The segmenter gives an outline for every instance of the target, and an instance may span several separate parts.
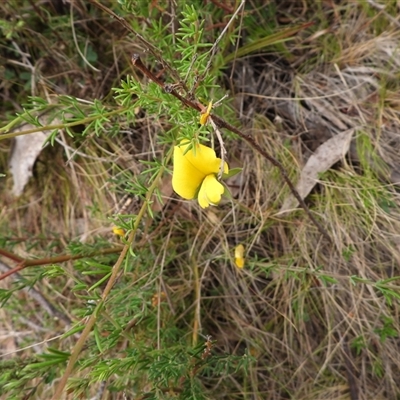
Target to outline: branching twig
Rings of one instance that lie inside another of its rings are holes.
[[[61,312],[56,308],[38,291],[33,287],[26,287],[23,289],[26,293],[28,297],[29,296],[39,303],[42,309],[46,312],[51,316],[57,318],[62,321],[67,325],[71,324],[70,318],[65,314]],[[5,263],[0,261],[0,271],[4,272],[8,272],[12,268]],[[15,280],[22,279],[22,276],[15,272],[13,276]]]
[[[99,119],[99,116],[92,116],[75,121],[67,123],[56,124],[52,125],[40,125],[34,128],[21,131],[14,132],[2,134],[2,132],[7,132],[15,125],[14,121],[6,126],[0,128],[0,140],[8,139],[41,131],[41,132],[50,130],[63,129],[68,127],[72,127],[80,125],[84,125],[93,121]],[[104,118],[108,118],[114,115],[120,114],[128,110],[128,108],[122,108],[103,114],[102,117]],[[19,118],[17,122],[20,122]]]
[[[328,233],[325,229],[315,218],[290,179],[283,165],[259,145],[252,136],[243,132],[220,117],[215,115],[210,116],[213,122],[219,128],[224,128],[236,134],[246,141],[253,148],[273,165],[277,167],[292,193],[319,231],[330,243],[331,239]],[[139,55],[133,54],[132,61],[133,65],[139,69],[146,76],[166,91],[181,101],[183,104],[203,113],[204,107],[200,102],[182,96],[168,84],[165,84],[150,71],[142,62]]]
[[[188,107],[194,108],[196,110],[200,112],[203,111],[203,106],[198,102],[193,101],[180,95],[174,88],[172,84],[166,84],[162,81],[152,72],[145,66],[141,60],[140,55],[134,54],[131,59],[134,66],[142,72],[146,76],[168,93],[172,95],[178,99],[184,104]]]
[[[28,267],[35,266],[54,264],[78,259],[95,257],[101,255],[119,253],[123,248],[123,246],[117,246],[112,248],[101,250],[91,254],[79,255],[62,255],[54,257],[45,258],[39,259],[24,259],[18,256],[3,249],[0,249],[0,254],[14,261],[18,262],[17,266],[4,273],[0,277],[0,281],[11,275],[12,275]]]

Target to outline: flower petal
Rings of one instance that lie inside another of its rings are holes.
[[[222,194],[224,193],[224,187],[216,178],[216,174],[211,174],[206,176],[204,180],[199,191],[198,198],[199,203],[202,208],[206,208],[210,205],[216,205],[220,202]]]
[[[217,157],[215,151],[210,147],[199,144],[197,144],[196,147],[186,153],[185,156],[187,159],[193,166],[204,174],[204,176],[208,175],[212,173],[218,173],[220,168],[221,163],[221,159]],[[183,155],[189,145],[189,143],[180,146]],[[224,173],[228,173],[229,169],[227,164],[225,161],[224,166]]]
[[[196,168],[189,160],[181,147],[175,146],[173,158],[174,162],[174,167],[172,180],[172,184],[174,191],[184,199],[192,199],[195,197],[197,192],[205,177],[204,173]]]

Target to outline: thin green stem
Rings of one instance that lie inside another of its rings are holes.
[[[39,126],[38,127],[22,131],[5,134],[0,134],[0,140],[12,138],[33,133],[59,129],[63,129],[69,127],[86,124],[100,118],[108,117],[120,114],[128,110],[128,108],[124,108],[116,110],[103,114],[96,115],[92,117],[85,118],[81,120],[68,123],[51,125]],[[0,129],[1,130],[5,130],[6,126]]]
[[[133,228],[123,249],[117,261],[112,270],[112,273],[108,282],[103,292],[102,297],[93,313],[91,314],[81,335],[73,349],[68,364],[52,398],[52,400],[60,400],[69,377],[70,376],[81,351],[91,331],[97,320],[97,318],[108,296],[116,281],[124,259],[129,249],[132,244],[140,223],[147,210],[149,202],[152,196],[154,191],[159,184],[159,181],[164,172],[165,168],[161,167],[156,177],[147,192],[145,201],[144,201],[135,221]],[[167,158],[170,159],[171,151]]]

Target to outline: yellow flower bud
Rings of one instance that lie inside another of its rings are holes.
[[[121,237],[125,235],[125,231],[121,228],[119,228],[116,226],[115,225],[112,229],[113,233],[118,236],[122,236]]]
[[[243,268],[245,263],[244,252],[244,246],[241,244],[235,247],[235,265],[240,269],[242,269]]]
[[[206,112],[202,113],[201,112],[200,119],[200,123],[201,125],[205,125],[206,124],[212,108],[212,102],[213,101],[209,102]]]

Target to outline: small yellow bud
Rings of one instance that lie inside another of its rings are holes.
[[[162,292],[154,294],[151,301],[153,307],[155,307],[162,302],[165,302],[167,298],[166,293],[162,291]]]
[[[206,124],[212,108],[212,102],[213,101],[209,102],[206,112],[202,113],[201,112],[200,119],[200,123],[201,125],[205,125]]]
[[[244,246],[241,244],[235,247],[235,265],[240,269],[242,269],[243,268],[245,263],[244,252]]]
[[[112,229],[113,233],[118,236],[122,236],[121,237],[125,235],[125,231],[121,228],[119,228],[116,226],[115,225]]]

